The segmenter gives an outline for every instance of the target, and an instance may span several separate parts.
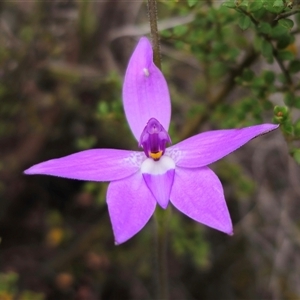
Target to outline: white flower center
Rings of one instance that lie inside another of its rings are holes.
[[[144,174],[159,175],[164,174],[168,171],[172,169],[175,169],[175,163],[173,159],[165,155],[164,155],[157,161],[156,161],[150,158],[148,158],[145,160],[143,162],[141,166],[141,172]]]

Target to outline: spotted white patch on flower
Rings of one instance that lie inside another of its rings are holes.
[[[143,68],[143,72],[146,77],[149,77],[150,74],[149,69],[145,68]]]

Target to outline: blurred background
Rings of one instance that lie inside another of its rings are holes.
[[[0,1],[0,288],[0,299],[56,300],[63,299],[155,299],[155,250],[152,221],[131,240],[115,247],[105,199],[107,184],[86,182],[43,176],[23,176],[23,170],[39,162],[91,148],[104,148],[137,149],[137,144],[129,129],[122,108],[122,81],[129,58],[140,36],[150,35],[145,1],[93,1],[56,0],[52,1]],[[169,85],[172,101],[172,122],[170,133],[173,143],[206,130],[239,127],[262,123],[281,123],[281,129],[256,139],[234,153],[211,166],[221,179],[236,233],[231,237],[192,221],[172,208],[167,239],[167,260],[170,299],[300,299],[300,230],[299,226],[300,200],[299,140],[300,133],[299,110],[300,106],[299,81],[300,62],[299,45],[299,17],[297,3],[279,0],[231,1],[162,1],[157,4],[161,30],[162,68]]]

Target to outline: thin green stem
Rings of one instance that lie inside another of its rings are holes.
[[[164,211],[157,211],[154,218],[155,228],[155,271],[156,295],[155,299],[164,300],[169,299],[168,288],[167,255],[167,247],[168,241],[167,237],[168,233],[168,224],[170,213],[170,209]]]
[[[159,38],[157,22],[157,4],[156,0],[147,0],[148,8],[148,14],[150,26],[152,43],[153,51],[153,59],[156,66],[160,69],[161,69],[161,56]]]

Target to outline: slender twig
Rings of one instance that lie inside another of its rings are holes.
[[[275,48],[269,35],[262,33],[260,33],[261,36],[268,42],[269,42],[272,48],[273,55],[280,68],[286,79],[289,84],[292,85],[293,83],[292,79],[289,73],[285,67],[282,60],[279,57],[277,49]],[[259,21],[255,19],[251,12],[248,12],[242,8],[239,8],[238,10],[248,16],[251,20],[257,29],[259,27],[260,23]],[[282,18],[293,14],[298,12],[293,11],[295,12],[294,13],[288,12],[290,13],[284,13],[277,16],[274,20],[276,20],[276,21]]]
[[[216,107],[219,103],[223,101],[226,96],[232,91],[235,86],[235,78],[240,75],[245,68],[249,66],[256,60],[259,55],[253,48],[250,48],[242,62],[236,68],[232,69],[226,82],[221,89],[218,94],[211,98],[207,106],[204,114],[199,114],[194,117],[194,119],[190,120],[182,130],[179,135],[179,139],[182,140],[187,138],[196,133],[201,124],[202,124],[210,117],[209,111]]]
[[[251,13],[246,11],[246,10],[241,7],[240,7],[236,10],[241,12],[243,13],[249,17],[255,26],[258,26],[259,25],[259,21],[257,21]]]
[[[157,213],[161,213],[161,211],[156,212],[154,220],[155,224],[155,232],[154,230],[155,238],[155,246],[156,250],[155,257],[156,261],[155,265],[156,269],[155,275],[156,279],[155,281],[156,285],[156,299],[165,300],[169,299],[168,286],[167,262],[167,245],[168,225],[170,214],[170,208],[162,212],[164,216],[161,216]]]
[[[295,14],[300,13],[300,9],[295,9],[295,10],[288,12],[282,13],[276,16],[276,19],[275,17],[274,21],[278,21],[279,20],[290,16]]]
[[[153,57],[155,65],[160,69],[161,69],[161,58],[160,47],[158,30],[157,21],[157,4],[156,0],[147,0],[148,6],[148,14],[151,32],[152,45],[153,49]]]

